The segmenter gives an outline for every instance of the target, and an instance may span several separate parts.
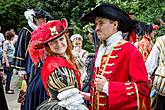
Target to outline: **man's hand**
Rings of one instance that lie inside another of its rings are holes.
[[[148,78],[149,86],[151,88],[153,83],[151,78]]]
[[[79,93],[82,95],[84,96],[82,97],[86,100],[89,100],[90,98],[90,93],[82,92]]]
[[[102,92],[103,90],[104,85],[107,81],[105,77],[102,75],[96,75],[95,84],[96,90]]]

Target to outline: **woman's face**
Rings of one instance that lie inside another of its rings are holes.
[[[82,41],[80,40],[73,40],[72,44],[73,43],[74,50],[79,51],[82,49]]]
[[[48,45],[50,49],[53,53],[58,54],[62,56],[64,56],[67,48],[67,41],[65,35],[62,36],[49,42],[48,41]]]

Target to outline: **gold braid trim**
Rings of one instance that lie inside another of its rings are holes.
[[[113,46],[111,50],[108,55],[104,68],[102,71],[101,75],[103,75],[107,66],[108,62],[110,58],[116,58],[118,56],[111,56],[112,53],[115,48],[115,47],[120,46],[128,42],[129,41],[121,40],[120,42]],[[96,97],[97,99],[97,110],[99,110],[99,102],[100,92],[96,91],[98,92]],[[99,69],[100,71],[100,66]]]
[[[139,94],[137,86],[135,82],[132,83],[134,83],[137,96],[137,100],[138,110],[140,110],[140,103]]]

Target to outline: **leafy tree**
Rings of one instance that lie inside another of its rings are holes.
[[[69,31],[70,35],[78,33],[79,34],[83,36],[84,40],[84,47],[85,49],[90,51],[90,47],[91,48],[87,39],[89,39],[86,37],[86,33],[84,33],[82,29],[84,24],[85,23],[82,23],[78,20],[80,19],[82,14],[90,9],[90,7],[94,7],[95,6],[95,2],[91,0],[84,0],[82,3],[82,0],[43,0],[41,1],[44,7],[46,7],[46,10],[48,10],[54,18],[54,19],[58,19],[65,18],[68,20],[69,26]]]
[[[134,13],[135,17],[136,20],[144,22],[151,24],[157,24],[161,23],[157,20],[159,18],[164,19],[165,22],[165,1],[163,0],[96,0],[97,5],[98,4],[104,2],[108,2],[116,5],[122,9],[129,13]],[[157,35],[155,36],[157,37],[162,35],[165,34],[165,30],[164,26],[161,26],[161,29],[159,30]]]
[[[28,8],[32,8],[36,6],[38,2],[35,1],[37,0],[30,0],[32,1],[24,0],[25,1],[19,0],[1,0],[0,5],[0,25],[2,26],[3,32],[4,32],[10,29],[11,28],[13,28],[18,32],[20,29],[21,28],[27,24],[27,22],[24,16],[24,10],[25,12]]]
[[[13,28],[19,32],[20,28],[27,25],[27,21],[24,16],[24,12],[28,9],[37,8],[41,8],[49,12],[53,18],[54,19],[60,19],[65,18],[68,20],[69,26],[69,31],[71,35],[77,33],[81,34],[84,38],[85,44],[86,44],[87,39],[84,34],[82,29],[83,25],[79,20],[82,14],[85,11],[90,9],[90,7],[94,7],[95,5],[95,4],[94,0],[84,0],[82,3],[82,0],[29,0],[31,1],[27,0],[1,0],[0,3],[0,25],[2,26],[3,32],[10,29],[11,28]],[[84,47],[88,49],[89,46],[84,45],[86,46]]]
[[[108,2],[112,4],[114,4],[118,6],[129,13],[134,13],[136,19],[147,23],[159,23],[156,19],[160,18],[165,21],[165,1],[163,0],[82,0],[31,0],[0,0],[0,24],[2,28],[3,33],[11,28],[15,29],[17,33],[19,32],[20,28],[27,25],[27,21],[24,16],[24,12],[28,9],[37,8],[41,8],[47,11],[52,15],[53,19],[62,19],[63,17],[67,18],[69,25],[69,31],[70,35],[77,33],[81,34],[83,36],[84,40],[84,48],[90,51],[91,51],[91,46],[86,35],[87,29],[85,28],[89,26],[85,26],[86,24],[79,21],[80,18],[83,13],[87,13],[88,12],[97,4],[104,2]],[[162,27],[157,36],[164,34],[164,28]]]

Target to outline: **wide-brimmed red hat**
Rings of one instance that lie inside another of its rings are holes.
[[[32,36],[30,41],[29,44],[29,52],[33,62],[36,63],[40,62],[39,61],[39,59],[44,59],[46,52],[45,48],[44,47],[45,43],[46,43],[61,36],[67,32],[68,24],[67,25],[67,20],[65,18],[60,21],[61,20],[57,20],[51,21],[38,27],[35,31],[32,32]]]
[[[42,27],[43,28],[42,30],[38,30],[34,31],[34,33],[32,33],[32,37],[38,35],[39,33],[39,37],[40,37],[42,38],[42,42],[37,44],[36,43],[36,48],[41,49],[39,48],[43,48],[43,44],[47,43],[47,42],[52,40],[63,35],[63,34],[67,32],[67,28],[68,26],[67,21],[66,19],[62,19],[60,22],[60,20],[56,20],[48,22],[47,24]],[[37,32],[35,31],[39,31],[40,32]]]
[[[101,17],[106,18],[120,22],[119,23],[119,30],[123,32],[129,32],[131,30],[132,26],[132,21],[128,14],[124,11],[119,8],[118,7],[111,4],[105,3],[103,3],[99,5],[90,12],[88,14],[84,14],[80,19],[80,21],[85,21],[94,23],[95,22],[95,18],[97,17]]]

